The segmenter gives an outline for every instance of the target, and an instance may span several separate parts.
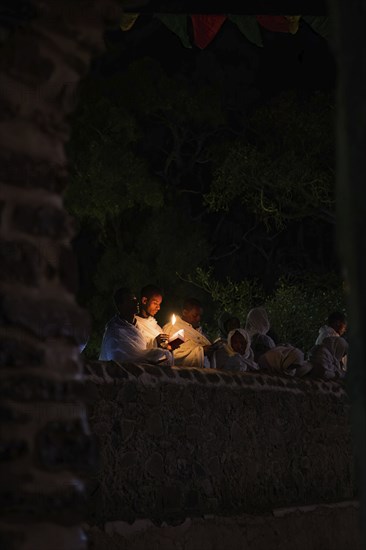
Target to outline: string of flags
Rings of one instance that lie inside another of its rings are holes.
[[[315,32],[328,39],[330,35],[329,17],[323,16],[281,15],[228,15],[222,14],[204,15],[196,14],[192,15],[180,14],[154,14],[168,29],[178,36],[183,46],[191,49],[192,43],[201,50],[209,46],[227,19],[236,24],[241,33],[252,43],[259,47],[263,47],[261,28],[274,32],[296,34],[299,28],[301,19],[310,25]],[[124,13],[119,26],[123,32],[127,32],[132,29],[139,16],[139,13]],[[191,21],[192,31],[192,40],[189,31],[189,20]]]

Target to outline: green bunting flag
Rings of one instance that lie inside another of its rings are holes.
[[[245,38],[256,46],[263,47],[263,43],[261,34],[258,23],[256,20],[255,16],[239,15],[228,15],[229,20],[236,24],[241,33],[245,36]]]
[[[332,36],[332,31],[329,17],[325,16],[302,16],[303,20],[310,25],[313,30],[318,34],[327,40],[330,40]]]
[[[155,14],[155,17],[161,21],[166,27],[178,36],[183,46],[187,48],[191,48],[192,47],[189,39],[187,27],[187,15],[164,14]]]

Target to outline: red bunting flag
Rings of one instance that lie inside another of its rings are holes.
[[[280,16],[264,15],[256,15],[256,18],[260,26],[261,26],[267,30],[274,32],[280,32],[287,33],[292,32],[292,22],[286,16],[278,15]]]
[[[203,49],[209,45],[213,40],[223,24],[227,17],[226,15],[191,15],[195,45],[201,49]]]

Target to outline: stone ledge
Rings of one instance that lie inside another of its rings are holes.
[[[99,385],[104,384],[117,384],[124,380],[136,381],[137,380],[147,386],[154,386],[165,382],[183,385],[193,384],[208,385],[218,387],[244,388],[256,391],[270,391],[295,393],[318,392],[334,395],[338,397],[347,397],[343,382],[314,379],[306,379],[252,372],[246,372],[242,373],[209,369],[166,367],[151,365],[97,361],[85,361],[84,368],[84,376],[86,380]]]
[[[214,515],[197,518],[188,517],[178,525],[172,526],[165,523],[158,526],[148,519],[140,519],[131,524],[120,521],[107,522],[103,528],[86,525],[85,529],[89,536],[92,550],[109,550],[112,546],[122,550],[144,550],[148,549],[171,550],[215,550],[219,548],[235,550],[316,550],[320,548],[327,550],[361,550],[359,530],[359,515],[356,503],[337,503],[330,505],[316,505],[310,510],[293,509],[284,516],[279,516],[274,513],[258,516],[246,514],[230,517],[222,517]]]

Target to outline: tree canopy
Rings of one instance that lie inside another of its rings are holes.
[[[96,333],[101,337],[103,325],[111,312],[111,296],[116,286],[129,285],[136,290],[150,282],[160,285],[167,292],[166,309],[178,303],[178,297],[198,292],[203,297],[209,294],[218,308],[224,304],[212,290],[213,279],[223,295],[242,293],[246,308],[257,292],[258,299],[270,301],[268,295],[285,284],[284,277],[300,278],[304,273],[325,274],[337,268],[333,245],[334,217],[334,174],[333,99],[331,91],[304,94],[290,89],[268,99],[263,97],[260,102],[247,77],[235,80],[236,94],[228,94],[227,84],[214,77],[219,71],[217,57],[213,58],[209,75],[200,70],[202,59],[196,59],[192,69],[175,73],[167,70],[155,59],[147,57],[130,61],[124,68],[106,75],[94,70],[84,82],[69,147],[72,180],[66,196],[66,204],[79,223],[80,233],[75,242],[81,270],[80,300],[91,310]],[[210,273],[210,285],[192,285],[197,273]],[[99,345],[96,339],[90,348],[95,351]]]

